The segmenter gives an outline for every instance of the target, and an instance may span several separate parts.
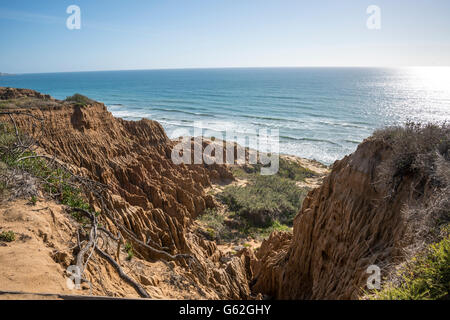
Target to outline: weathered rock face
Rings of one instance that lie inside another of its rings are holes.
[[[22,89],[10,88],[0,87],[0,100],[17,99],[25,97],[29,97],[41,99],[54,101],[56,99],[53,99],[50,95],[42,94],[36,91],[29,89]]]
[[[413,186],[423,183],[413,176],[402,176],[393,195],[389,186],[378,183],[378,178],[384,163],[391,158],[391,148],[381,140],[370,138],[360,145],[355,153],[335,163],[332,171],[320,187],[310,192],[294,222],[294,234],[274,233],[262,245],[255,256],[250,249],[231,259],[225,259],[214,243],[201,238],[190,230],[193,219],[205,209],[215,205],[213,198],[205,194],[204,189],[211,185],[211,179],[231,179],[231,174],[225,166],[175,165],[170,158],[175,143],[170,141],[161,126],[156,122],[148,120],[133,122],[114,118],[103,104],[97,103],[83,107],[59,101],[31,90],[0,88],[0,100],[31,98],[41,100],[37,107],[27,107],[23,103],[20,109],[44,120],[42,127],[37,119],[21,115],[13,115],[20,130],[39,137],[39,146],[47,153],[55,156],[80,174],[109,186],[104,202],[116,220],[132,232],[141,243],[150,243],[157,249],[172,254],[187,253],[195,257],[194,261],[161,262],[161,254],[134,243],[139,254],[140,273],[132,274],[154,297],[173,298],[244,299],[251,297],[249,283],[254,294],[262,293],[278,299],[353,299],[358,297],[367,280],[367,268],[375,263],[385,272],[385,266],[399,257],[404,246],[406,224],[402,214],[403,205],[412,199],[422,202],[430,196],[431,189],[425,187],[417,194]],[[112,232],[117,232],[117,224],[110,217],[101,215],[101,222]],[[112,281],[108,290],[120,294],[123,283],[118,279]],[[90,272],[95,287],[96,272],[93,268]],[[98,199],[91,197],[92,206],[99,206]],[[97,285],[95,294],[106,294]],[[110,275],[115,272],[109,268],[106,273]],[[137,271],[130,267],[129,273]]]
[[[43,119],[43,126],[34,118],[18,115],[14,116],[18,127],[25,132],[39,137],[39,145],[48,154],[56,157],[81,174],[108,186],[106,205],[116,218],[127,228],[133,232],[140,241],[153,244],[160,250],[165,249],[169,254],[188,253],[194,255],[199,264],[191,268],[186,265],[182,276],[191,279],[200,286],[204,298],[247,298],[250,293],[243,259],[237,257],[226,265],[220,262],[221,254],[213,243],[204,240],[189,232],[189,227],[193,220],[208,207],[215,206],[212,196],[205,194],[204,188],[211,185],[211,178],[230,177],[230,172],[225,167],[196,165],[175,165],[171,159],[173,144],[168,138],[160,124],[151,120],[130,121],[114,118],[101,103],[84,106],[53,100],[48,106],[31,107],[20,109]],[[44,99],[49,98],[31,90],[0,88],[0,99],[7,99],[29,97]],[[139,252],[148,261],[157,260],[161,257],[157,253],[143,249]],[[111,219],[105,218],[104,222],[112,231],[116,231]],[[92,198],[90,204],[98,206],[96,199]]]
[[[401,212],[402,207],[411,196],[410,192],[413,181],[406,179],[402,181],[393,197],[388,199],[388,188],[377,183],[380,166],[390,155],[390,149],[384,142],[373,139],[369,139],[360,145],[355,153],[335,163],[331,173],[325,180],[321,187],[310,192],[294,222],[294,229],[292,238],[288,236],[272,235],[269,240],[265,241],[257,254],[256,273],[252,290],[266,294],[278,299],[356,299],[361,293],[360,289],[365,286],[368,275],[366,271],[370,265],[375,264],[382,268],[400,254],[402,237],[405,227]],[[426,193],[420,196],[427,197]]]

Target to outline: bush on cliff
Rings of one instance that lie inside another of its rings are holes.
[[[425,300],[450,299],[450,236],[449,234],[450,228],[447,228],[444,239],[431,245],[401,268],[397,275],[396,283],[389,283],[381,290],[372,295],[372,299],[391,300]]]
[[[26,188],[33,189],[29,186],[31,179],[21,182],[17,181],[18,177],[23,177],[22,173],[24,172],[38,181],[44,191],[64,204],[72,208],[78,208],[86,210],[90,210],[90,205],[86,202],[81,189],[76,187],[72,179],[71,174],[61,168],[52,166],[46,159],[38,156],[30,149],[18,151],[15,147],[18,143],[15,129],[12,125],[0,122],[0,163],[2,164],[0,168],[0,184],[3,198],[3,190],[10,189]],[[87,219],[78,212],[73,212],[72,215],[78,222],[87,222]],[[22,134],[18,132],[19,137],[23,138]],[[15,194],[21,194],[16,190]],[[37,196],[34,193],[32,197]]]
[[[406,179],[415,180],[413,196],[419,199],[427,192],[431,195],[426,199],[422,199],[418,204],[412,202],[407,204],[403,211],[411,233],[416,239],[420,237],[429,242],[435,240],[441,226],[450,223],[450,127],[449,123],[437,124],[424,124],[409,122],[403,127],[393,127],[375,132],[374,137],[383,140],[392,150],[392,155],[389,160],[385,161],[383,166],[380,170],[380,182],[388,186],[392,196],[396,193],[400,183]]]
[[[218,241],[225,240],[232,240],[233,236],[230,230],[225,223],[225,215],[221,214],[215,209],[208,209],[199,217],[199,221],[205,225],[205,236],[210,240],[214,240]]]
[[[384,173],[384,178],[389,182],[408,175],[415,174],[419,174],[430,179],[437,186],[441,186],[446,180],[450,179],[449,175],[440,175],[436,172],[437,166],[437,162],[441,158],[450,162],[450,125],[446,123],[440,125],[431,123],[425,124],[409,122],[404,126],[400,127],[392,127],[376,131],[374,137],[385,141],[392,149],[392,155],[391,160],[387,161]]]
[[[72,96],[67,97],[65,100],[65,101],[69,102],[74,103],[78,106],[82,106],[91,105],[95,103],[95,101],[90,99],[87,97],[83,95],[77,93]]]
[[[22,109],[31,108],[37,108],[39,109],[47,107],[57,106],[58,104],[56,101],[41,99],[33,97],[20,97],[20,98],[4,100],[0,100],[0,109],[11,109],[24,108]]]
[[[402,211],[407,229],[404,236],[405,241],[409,241],[409,246],[405,250],[414,258],[407,260],[397,273],[391,274],[383,289],[373,294],[370,298],[381,299],[448,299],[450,290],[450,127],[449,123],[435,124],[424,124],[409,122],[403,127],[393,127],[376,131],[373,138],[382,140],[390,147],[392,155],[388,160],[383,162],[380,172],[379,183],[389,187],[391,191],[390,196],[394,196],[398,191],[399,186],[406,181],[413,187],[410,200],[405,205]]]

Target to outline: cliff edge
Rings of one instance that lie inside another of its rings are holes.
[[[383,278],[388,278],[394,267],[407,259],[408,253],[418,252],[424,244],[436,237],[440,226],[448,224],[450,219],[449,189],[450,181],[450,130],[448,126],[408,124],[406,128],[393,128],[379,131],[360,145],[354,153],[333,164],[332,170],[321,186],[309,193],[299,214],[295,217],[293,234],[272,234],[258,252],[254,268],[255,274],[252,289],[278,299],[359,299],[367,289],[368,269],[372,264],[379,267]]]
[[[28,89],[0,88],[1,120],[11,124],[11,115],[16,128],[36,140],[39,153],[58,160],[76,174],[104,186],[101,198],[94,191],[86,194],[89,207],[99,214],[98,221],[103,229],[101,248],[111,256],[115,256],[117,244],[113,237],[120,233],[122,238],[122,249],[125,244],[133,258],[131,262],[123,257],[119,260],[122,266],[130,270],[132,278],[145,289],[150,297],[167,298],[224,299],[245,299],[250,297],[250,293],[244,259],[239,256],[225,262],[215,243],[200,238],[190,230],[191,222],[207,208],[215,207],[214,199],[203,190],[211,185],[211,179],[231,177],[230,173],[224,166],[184,165],[174,165],[170,158],[173,145],[158,122],[147,120],[131,121],[115,118],[107,110],[105,105],[88,99],[60,101]],[[114,267],[100,256],[86,269],[87,279],[91,284],[93,294],[104,295],[115,292],[123,296],[130,295],[130,290],[116,290],[121,280],[111,284],[111,288],[105,288],[101,280],[102,274],[114,272]],[[74,226],[71,240],[66,243],[70,256],[76,257],[77,251],[76,239],[78,227]],[[100,273],[95,270],[96,266],[104,269],[106,264],[107,269]],[[127,267],[130,263],[139,265],[135,268]],[[64,267],[74,263],[73,258]],[[138,296],[139,289],[133,295]]]

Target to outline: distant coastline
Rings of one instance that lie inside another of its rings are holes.
[[[0,76],[11,76],[15,74],[4,73],[0,72]]]

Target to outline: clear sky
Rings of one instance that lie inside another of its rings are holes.
[[[17,73],[169,68],[246,67],[283,66],[434,66],[450,65],[450,0],[444,0],[275,0],[56,0],[50,1],[0,0],[0,72]],[[81,30],[66,29],[67,7],[74,4],[81,8]],[[365,12],[369,5],[377,5],[381,10],[381,30],[369,30],[365,24],[370,15]]]

